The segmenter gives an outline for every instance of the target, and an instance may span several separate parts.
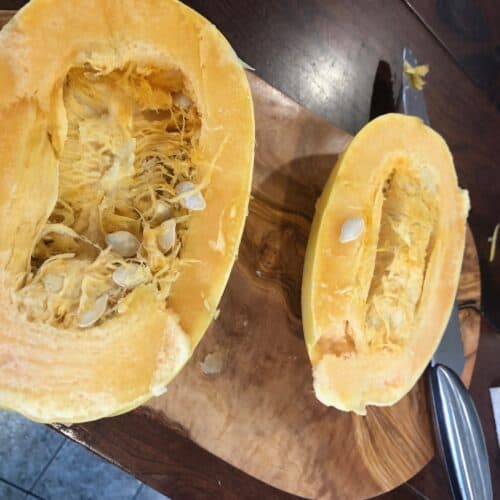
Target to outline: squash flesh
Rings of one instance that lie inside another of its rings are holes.
[[[468,194],[458,188],[451,156],[443,140],[416,118],[392,114],[381,117],[367,125],[354,139],[337,163],[318,203],[306,254],[302,295],[302,308],[306,343],[312,363],[316,396],[324,404],[365,415],[367,405],[391,405],[403,397],[416,381],[429,361],[443,333],[456,291],[465,241],[465,223],[468,206]],[[362,217],[365,230],[351,242],[343,243],[339,239],[344,222]]]

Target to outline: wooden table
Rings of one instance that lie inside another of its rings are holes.
[[[500,138],[498,45],[499,37],[498,9],[494,0],[469,1],[401,0],[307,0],[254,1],[224,0],[212,1],[190,0],[186,2],[214,22],[228,38],[242,59],[256,68],[258,75],[302,104],[353,134],[369,119],[373,80],[379,61],[387,61],[394,72],[398,71],[402,46],[408,45],[432,68],[426,93],[431,123],[447,140],[453,152],[461,184],[470,191],[472,208],[469,219],[477,244],[482,272],[484,314],[476,368],[470,389],[482,419],[489,449],[495,495],[500,497],[500,457],[487,388],[500,384],[500,331],[492,324],[500,325],[500,256],[492,263],[488,262],[489,246],[488,239],[500,217]],[[189,439],[143,409],[118,417],[60,430],[175,499],[222,498],[293,498],[246,475],[193,444]],[[406,484],[379,498],[446,498],[448,494],[446,479],[438,461],[434,459],[424,470]],[[16,0],[0,0],[0,9],[17,9],[26,2]]]

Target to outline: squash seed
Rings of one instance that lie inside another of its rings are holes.
[[[201,371],[206,375],[212,375],[220,373],[223,369],[224,365],[224,356],[222,352],[216,351],[217,352],[208,353],[200,364]]]
[[[189,108],[192,104],[192,102],[190,98],[184,94],[179,92],[173,95],[173,103],[180,108],[185,109]]]
[[[108,301],[108,294],[106,293],[96,299],[93,307],[85,312],[80,316],[79,323],[79,327],[84,328],[91,326],[99,320],[102,316],[106,310]]]
[[[173,214],[173,207],[164,202],[160,200],[157,202],[154,210],[154,214],[151,221],[154,224],[160,224],[170,218]]]
[[[107,234],[105,238],[106,243],[116,252],[123,257],[130,257],[135,256],[140,246],[140,242],[134,235],[127,231],[117,231],[112,233]]]
[[[348,219],[343,223],[340,234],[339,239],[340,243],[347,243],[355,240],[363,233],[364,229],[364,222],[363,218],[359,217],[353,217]]]
[[[204,197],[200,191],[195,191],[196,187],[195,184],[189,181],[184,181],[176,185],[175,190],[178,195],[185,193],[193,192],[192,194],[188,194],[180,199],[182,205],[189,210],[196,211],[200,211],[206,209],[206,203]]]
[[[157,239],[158,245],[162,252],[166,254],[172,249],[175,243],[176,239],[176,223],[175,219],[170,219],[165,221],[159,226]]]
[[[120,288],[131,289],[145,283],[151,279],[151,273],[147,267],[136,263],[128,263],[119,266],[112,274],[112,279]]]

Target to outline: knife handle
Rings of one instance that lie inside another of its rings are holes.
[[[493,496],[486,444],[478,414],[470,395],[459,378],[454,371],[443,365],[438,364],[430,367],[430,384],[437,443],[447,471],[452,495],[455,500],[492,500]]]

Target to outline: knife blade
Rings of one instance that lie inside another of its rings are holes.
[[[429,379],[436,441],[447,472],[450,488],[454,499],[489,500],[493,497],[487,450],[480,420],[472,399],[457,374],[462,373],[465,361],[458,314],[458,308],[455,301],[445,332],[432,359],[429,371]],[[423,91],[415,89],[410,77],[404,70],[404,61],[413,67],[418,66],[418,61],[409,48],[403,48],[403,66],[401,102],[404,113],[421,118],[425,124],[430,125]]]
[[[440,363],[452,369],[458,374],[462,373],[465,363],[463,346],[460,333],[460,325],[458,315],[458,307],[455,301],[446,329],[440,343],[432,359],[432,364],[435,365]],[[408,63],[412,67],[418,66],[418,62],[411,49],[405,47],[403,50],[403,59],[402,92],[401,101],[404,114],[415,116],[421,119],[426,125],[430,125],[428,114],[423,91],[415,89],[413,85],[410,77],[404,70],[404,62]]]
[[[447,325],[442,338],[434,355],[431,362],[433,366],[441,364],[450,368],[457,374],[462,374],[465,364],[464,350],[460,332],[460,325],[458,313],[458,304],[455,302]]]
[[[413,85],[411,78],[404,70],[404,64],[405,62],[412,67],[418,66],[418,62],[411,49],[405,47],[403,50],[403,64],[402,87],[402,103],[404,114],[420,117],[426,125],[430,125],[430,122],[424,97],[422,90],[417,90]]]

